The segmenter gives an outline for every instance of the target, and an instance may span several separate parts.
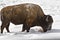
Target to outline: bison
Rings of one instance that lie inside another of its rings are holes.
[[[51,30],[51,28],[53,21],[52,17],[49,15],[45,15],[43,11],[39,5],[30,3],[25,3],[23,4],[22,4],[10,6],[5,7],[1,9],[1,19],[2,23],[1,28],[1,32],[2,34],[5,27],[8,33],[9,31],[10,33],[9,28],[10,22],[16,25],[23,24],[22,32],[26,30],[27,30],[28,33],[30,29],[30,27],[37,26],[41,26],[43,29],[45,33],[47,30]]]

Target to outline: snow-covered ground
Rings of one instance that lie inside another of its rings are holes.
[[[60,17],[59,19],[60,15],[60,0],[0,0],[0,10],[4,7],[6,6],[19,4],[22,3],[33,3],[37,4],[41,6],[45,14],[48,14],[52,16],[54,21],[52,26],[52,30],[45,33],[39,32],[36,30],[40,28],[38,27],[37,29],[37,26],[32,28],[31,28],[29,33],[23,32],[21,32],[23,24],[22,26],[22,24],[20,25],[15,25],[11,23],[10,25],[10,29],[11,33],[7,33],[5,29],[4,28],[4,33],[2,34],[0,34],[0,40],[29,40],[27,39],[34,40],[49,40],[47,39],[51,40],[49,39],[54,40],[60,39]],[[0,21],[0,25],[1,27],[1,23]]]

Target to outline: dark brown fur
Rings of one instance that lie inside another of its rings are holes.
[[[10,22],[11,22],[16,25],[21,24],[23,24],[23,28],[22,31],[28,30],[27,31],[28,33],[31,26],[37,26],[35,25],[40,26],[42,26],[43,29],[45,24],[42,25],[42,23],[45,23],[42,21],[45,15],[42,10],[40,6],[35,4],[27,3],[26,4],[22,4],[11,6],[4,7],[1,11],[1,19],[2,23],[1,28],[1,33],[3,33],[3,29],[6,28],[7,32],[9,32],[9,28]],[[48,27],[44,28],[46,29]],[[47,31],[47,30],[43,30],[46,31]]]

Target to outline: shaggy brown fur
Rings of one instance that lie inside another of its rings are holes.
[[[9,32],[9,28],[10,22],[11,22],[16,25],[21,24],[23,24],[23,28],[22,31],[28,30],[26,31],[29,32],[30,27],[33,26],[37,25],[38,26],[39,25],[40,27],[41,25],[44,30],[44,32],[48,30],[46,29],[47,27],[48,29],[47,25],[46,28],[44,27],[45,25],[45,23],[41,20],[43,19],[45,15],[42,10],[40,6],[35,4],[27,3],[24,4],[21,4],[17,5],[4,7],[1,11],[1,19],[2,23],[1,28],[1,33],[3,33],[3,29],[6,28],[7,32]],[[43,26],[42,24],[43,22]],[[47,23],[46,22],[46,24],[47,24]]]

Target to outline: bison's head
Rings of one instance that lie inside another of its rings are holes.
[[[45,15],[42,19],[42,27],[45,33],[47,30],[51,30],[52,25],[53,21],[52,16],[48,15]]]

